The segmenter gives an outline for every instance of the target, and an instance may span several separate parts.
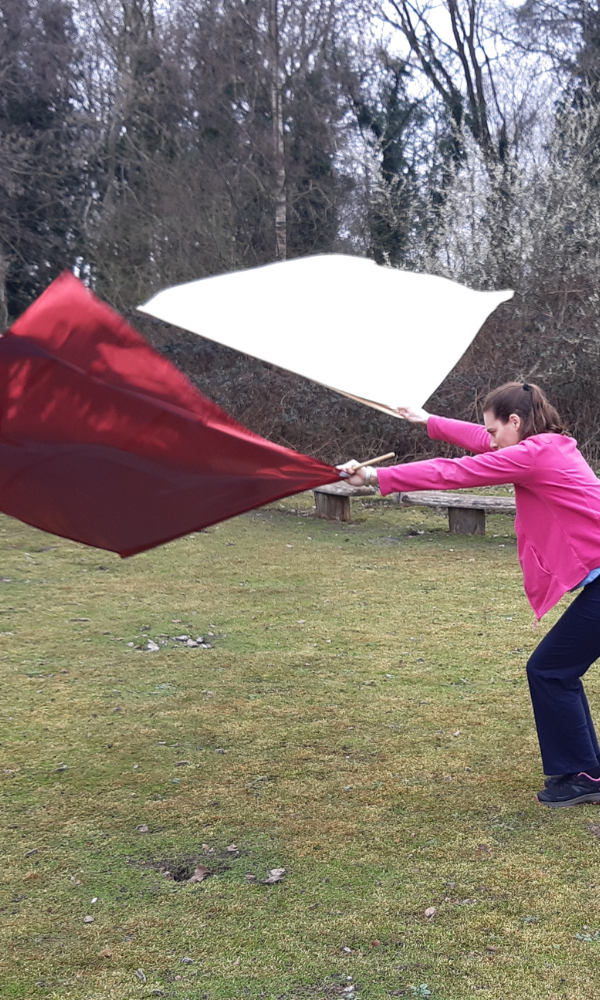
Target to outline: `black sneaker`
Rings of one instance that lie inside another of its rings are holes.
[[[600,803],[600,778],[592,778],[584,772],[575,775],[569,774],[550,779],[543,790],[538,793],[537,798],[539,803],[552,808],[567,807],[582,803]]]
[[[577,776],[578,772],[574,772],[572,773],[555,775],[545,778],[544,783],[545,788],[562,782],[568,779],[573,779]]]

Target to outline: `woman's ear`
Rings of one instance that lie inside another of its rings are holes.
[[[518,414],[512,413],[509,417],[508,423],[512,425],[517,431],[521,430],[523,424],[523,420]]]

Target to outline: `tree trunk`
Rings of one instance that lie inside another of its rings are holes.
[[[8,269],[5,256],[0,249],[0,331],[4,330],[8,325],[8,311],[6,297],[6,278]]]
[[[274,200],[275,204],[275,252],[277,261],[286,261],[287,251],[287,211],[283,113],[282,102],[282,86],[280,70],[280,54],[278,12],[278,0],[269,0],[269,30],[271,45],[271,98],[274,152],[275,182]]]

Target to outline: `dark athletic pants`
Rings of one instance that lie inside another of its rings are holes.
[[[584,588],[541,642],[528,661],[527,672],[545,775],[553,775],[585,771],[598,765],[599,746],[581,679],[590,666],[600,655],[600,577]]]

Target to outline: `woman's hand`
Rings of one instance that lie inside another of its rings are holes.
[[[408,406],[402,406],[397,408],[397,411],[401,417],[412,423],[419,424],[427,424],[430,414],[422,408],[415,408]]]
[[[359,464],[356,460],[351,460],[344,464],[336,466],[341,471],[345,472],[349,475],[345,480],[349,485],[356,486],[364,486],[366,480],[367,466],[354,471]],[[377,470],[372,467],[368,467],[371,469],[370,484],[375,486],[378,483]]]

